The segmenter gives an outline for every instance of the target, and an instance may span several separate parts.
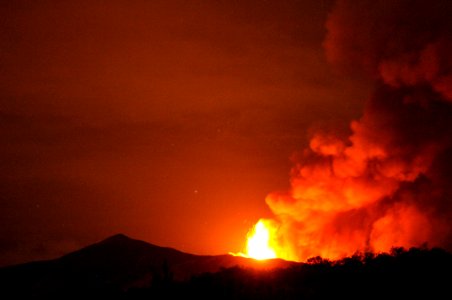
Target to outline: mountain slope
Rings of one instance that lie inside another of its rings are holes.
[[[186,280],[195,275],[207,272],[216,272],[224,268],[235,266],[258,268],[266,268],[287,267],[296,263],[279,260],[260,262],[250,259],[228,255],[210,256],[202,256],[184,253],[174,249],[156,246],[139,240],[132,239],[124,235],[119,234],[54,260],[29,263],[0,269],[0,277],[1,291],[15,294],[44,296],[48,297],[58,295],[73,295],[82,294],[87,291],[104,295],[114,294],[121,290],[126,290],[132,287],[142,287],[149,286],[158,281],[171,280],[181,281]]]

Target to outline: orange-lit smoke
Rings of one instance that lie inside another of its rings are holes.
[[[268,195],[266,202],[275,215],[271,239],[278,257],[302,261],[314,256],[334,259],[353,254],[357,251],[388,251],[392,247],[412,247],[424,244],[451,249],[452,143],[452,40],[451,4],[446,1],[438,1],[433,4],[427,1],[338,1],[327,23],[328,32],[325,47],[329,62],[345,71],[366,76],[375,81],[375,92],[367,102],[361,119],[351,122],[351,135],[343,140],[333,133],[318,132],[312,136],[309,147],[298,155],[291,176],[291,190],[286,193],[276,193]]]

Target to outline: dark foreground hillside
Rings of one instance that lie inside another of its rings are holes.
[[[298,263],[279,260],[260,261],[227,255],[211,256],[199,256],[185,253],[169,248],[160,247],[120,235],[116,235],[98,243],[89,246],[54,260],[29,263],[0,269],[0,299],[423,299],[450,299],[452,294],[452,254],[440,249],[395,249],[389,254],[362,254],[332,262],[319,257],[310,259],[308,263]]]
[[[94,295],[101,297],[121,297],[130,293],[126,292],[133,289],[142,289],[159,286],[167,286],[169,282],[173,283],[187,282],[194,276],[209,272],[214,273],[226,268],[237,266],[245,268],[264,269],[286,268],[298,263],[276,259],[260,262],[247,258],[228,255],[204,256],[185,253],[175,249],[157,246],[143,241],[133,239],[121,234],[118,234],[53,260],[33,262],[24,264],[0,268],[0,299],[26,299],[30,298],[49,299],[85,298]]]
[[[452,295],[452,255],[440,249],[434,249],[430,250],[413,248],[407,251],[399,248],[393,250],[391,254],[374,255],[370,254],[358,255],[335,262],[324,260],[319,257],[311,259],[309,263],[290,267],[286,269],[277,269],[265,271],[241,268],[237,267],[225,269],[216,273],[211,273],[195,276],[186,282],[178,283],[172,281],[170,274],[162,277],[160,281],[145,289],[130,290],[124,295],[131,299],[175,298],[202,299],[450,299]]]

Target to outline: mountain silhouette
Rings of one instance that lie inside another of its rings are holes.
[[[170,248],[153,245],[143,241],[133,239],[121,234],[117,234],[104,240],[53,260],[41,261],[0,268],[0,299],[191,299],[329,299],[333,298],[358,299],[366,298],[377,299],[393,298],[406,299],[437,299],[450,298],[450,281],[452,269],[452,254],[440,248],[393,248],[390,253],[360,253],[334,261],[315,256],[304,263],[291,262],[278,259],[261,261],[229,255],[204,256],[186,253]]]
[[[170,248],[157,246],[143,241],[130,238],[122,234],[117,234],[97,243],[91,245],[53,260],[33,262],[19,265],[0,268],[1,293],[29,296],[49,297],[67,294],[73,295],[88,291],[93,295],[93,291],[103,295],[114,295],[129,289],[147,287],[158,281],[167,280],[184,281],[195,275],[218,272],[223,269],[235,266],[262,269],[285,268],[298,263],[276,259],[265,261],[258,261],[247,258],[228,255],[205,256],[186,253]]]

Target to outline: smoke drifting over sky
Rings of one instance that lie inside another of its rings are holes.
[[[359,251],[386,251],[395,246],[439,246],[451,249],[452,189],[452,104],[451,100],[452,68],[452,26],[450,1],[338,1],[329,16],[327,23],[328,33],[324,44],[328,60],[341,71],[353,75],[367,76],[375,81],[375,89],[366,103],[362,117],[350,123],[352,134],[345,139],[330,131],[316,132],[311,139],[309,147],[299,154],[292,172],[290,193],[286,194],[270,194],[266,201],[281,222],[278,242],[288,258],[302,260],[317,255],[334,259]]]
[[[55,257],[119,232],[160,245],[200,254],[221,254],[241,249],[247,230],[259,217],[272,215],[263,199],[273,189],[288,189],[287,176],[291,166],[288,158],[295,149],[307,144],[306,135],[309,126],[323,120],[339,123],[358,115],[361,109],[360,101],[367,92],[367,83],[333,75],[325,59],[322,44],[326,32],[324,25],[331,1],[260,1],[111,0],[41,1],[0,1],[0,170],[0,265]]]
[[[261,217],[272,218],[281,223],[281,241],[292,257],[301,259],[312,254],[340,255],[359,249],[383,249],[392,244],[414,245],[422,242],[449,247],[450,239],[451,125],[451,1],[300,1],[296,0],[190,1],[100,0],[52,1],[0,1],[0,265],[52,258],[120,232],[145,241],[198,254],[220,254],[241,250],[247,230]],[[298,149],[305,149],[295,156],[290,185],[287,179],[293,165],[288,158]],[[264,197],[276,189],[290,192],[270,195],[265,202]]]

